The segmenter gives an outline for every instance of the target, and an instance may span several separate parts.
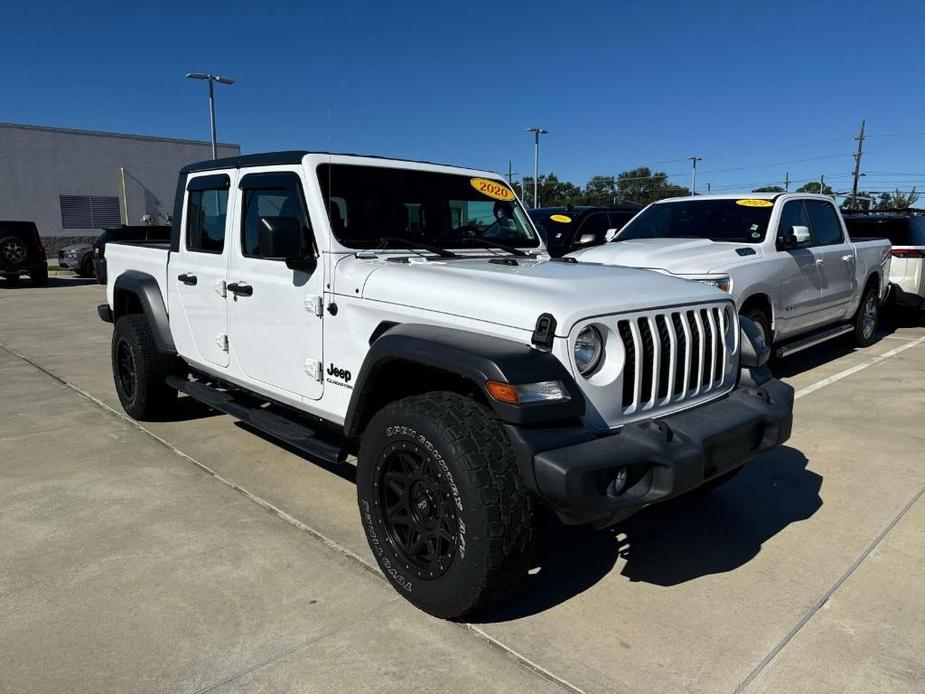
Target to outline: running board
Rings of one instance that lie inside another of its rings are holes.
[[[210,407],[230,415],[256,429],[295,448],[311,457],[329,464],[339,464],[345,461],[347,454],[343,439],[337,440],[335,436],[321,434],[297,419],[280,414],[278,409],[270,409],[265,401],[217,388],[213,386],[170,374],[166,379],[169,385]]]
[[[844,324],[829,329],[781,346],[776,351],[776,357],[782,358],[795,353],[848,333],[854,331],[854,326],[849,324]]]

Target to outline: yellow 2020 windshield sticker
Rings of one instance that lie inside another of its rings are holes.
[[[512,201],[515,197],[512,190],[506,186],[496,181],[482,178],[472,178],[469,183],[478,191],[491,198],[502,201]]]
[[[736,204],[739,205],[749,207],[772,207],[774,203],[770,200],[758,199],[739,199],[741,200],[736,200]]]

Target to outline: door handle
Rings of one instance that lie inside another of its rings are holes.
[[[818,258],[814,260],[814,264],[818,266],[823,264],[824,260],[820,258]]]
[[[232,282],[227,285],[227,290],[235,295],[235,299],[239,296],[253,296],[253,287],[245,283]]]
[[[181,273],[183,274],[178,275],[177,279],[184,284],[192,286],[197,284],[197,277],[194,275],[186,273]]]
[[[850,255],[845,255],[840,258],[844,261],[847,262],[854,260],[854,256]]]

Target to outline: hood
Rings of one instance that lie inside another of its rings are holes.
[[[658,238],[621,241],[608,243],[570,254],[583,262],[595,262],[633,267],[661,269],[676,274],[700,274],[726,271],[746,259],[752,260],[762,253],[760,245],[737,242],[720,242],[703,239]],[[737,252],[741,247],[755,250],[755,255],[740,256]]]
[[[417,308],[533,331],[538,317],[544,313],[551,313],[557,321],[556,336],[565,336],[577,321],[596,315],[606,315],[701,301],[729,300],[728,295],[708,286],[648,271],[601,265],[518,258],[516,265],[497,263],[503,257],[450,260],[427,260],[413,259],[409,262],[394,262],[383,258],[365,259],[348,256],[338,263],[335,284],[338,293],[358,290],[364,299]]]

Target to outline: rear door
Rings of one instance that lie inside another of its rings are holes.
[[[229,223],[229,192],[234,170],[222,172],[210,172],[189,177],[181,225],[180,250],[171,254],[168,270],[168,298],[172,330],[179,355],[206,366],[228,367],[229,363],[228,344],[228,312],[225,294],[230,248],[226,240]]]
[[[323,264],[319,263],[312,273],[288,268],[284,259],[268,257],[260,247],[260,237],[264,219],[279,217],[297,217],[302,224],[303,233],[317,254],[299,172],[294,169],[243,174],[235,194],[237,214],[229,275],[229,311],[231,351],[240,369],[247,378],[270,387],[282,395],[318,400],[323,393],[322,330]]]
[[[778,314],[775,318],[775,331],[781,338],[806,330],[817,322],[820,309],[822,277],[819,268],[823,260],[811,246],[811,242],[802,247],[785,249],[781,249],[778,254],[783,260],[776,265],[774,274],[770,279],[772,285],[778,287]],[[789,200],[782,208],[778,224],[777,238],[783,237],[793,226],[810,226],[808,214],[802,200]]]
[[[838,213],[832,203],[824,200],[808,199],[805,203],[811,224],[811,236],[813,250],[822,261],[819,267],[822,278],[819,320],[825,323],[836,321],[846,317],[856,291],[858,291],[855,249],[847,242]]]

